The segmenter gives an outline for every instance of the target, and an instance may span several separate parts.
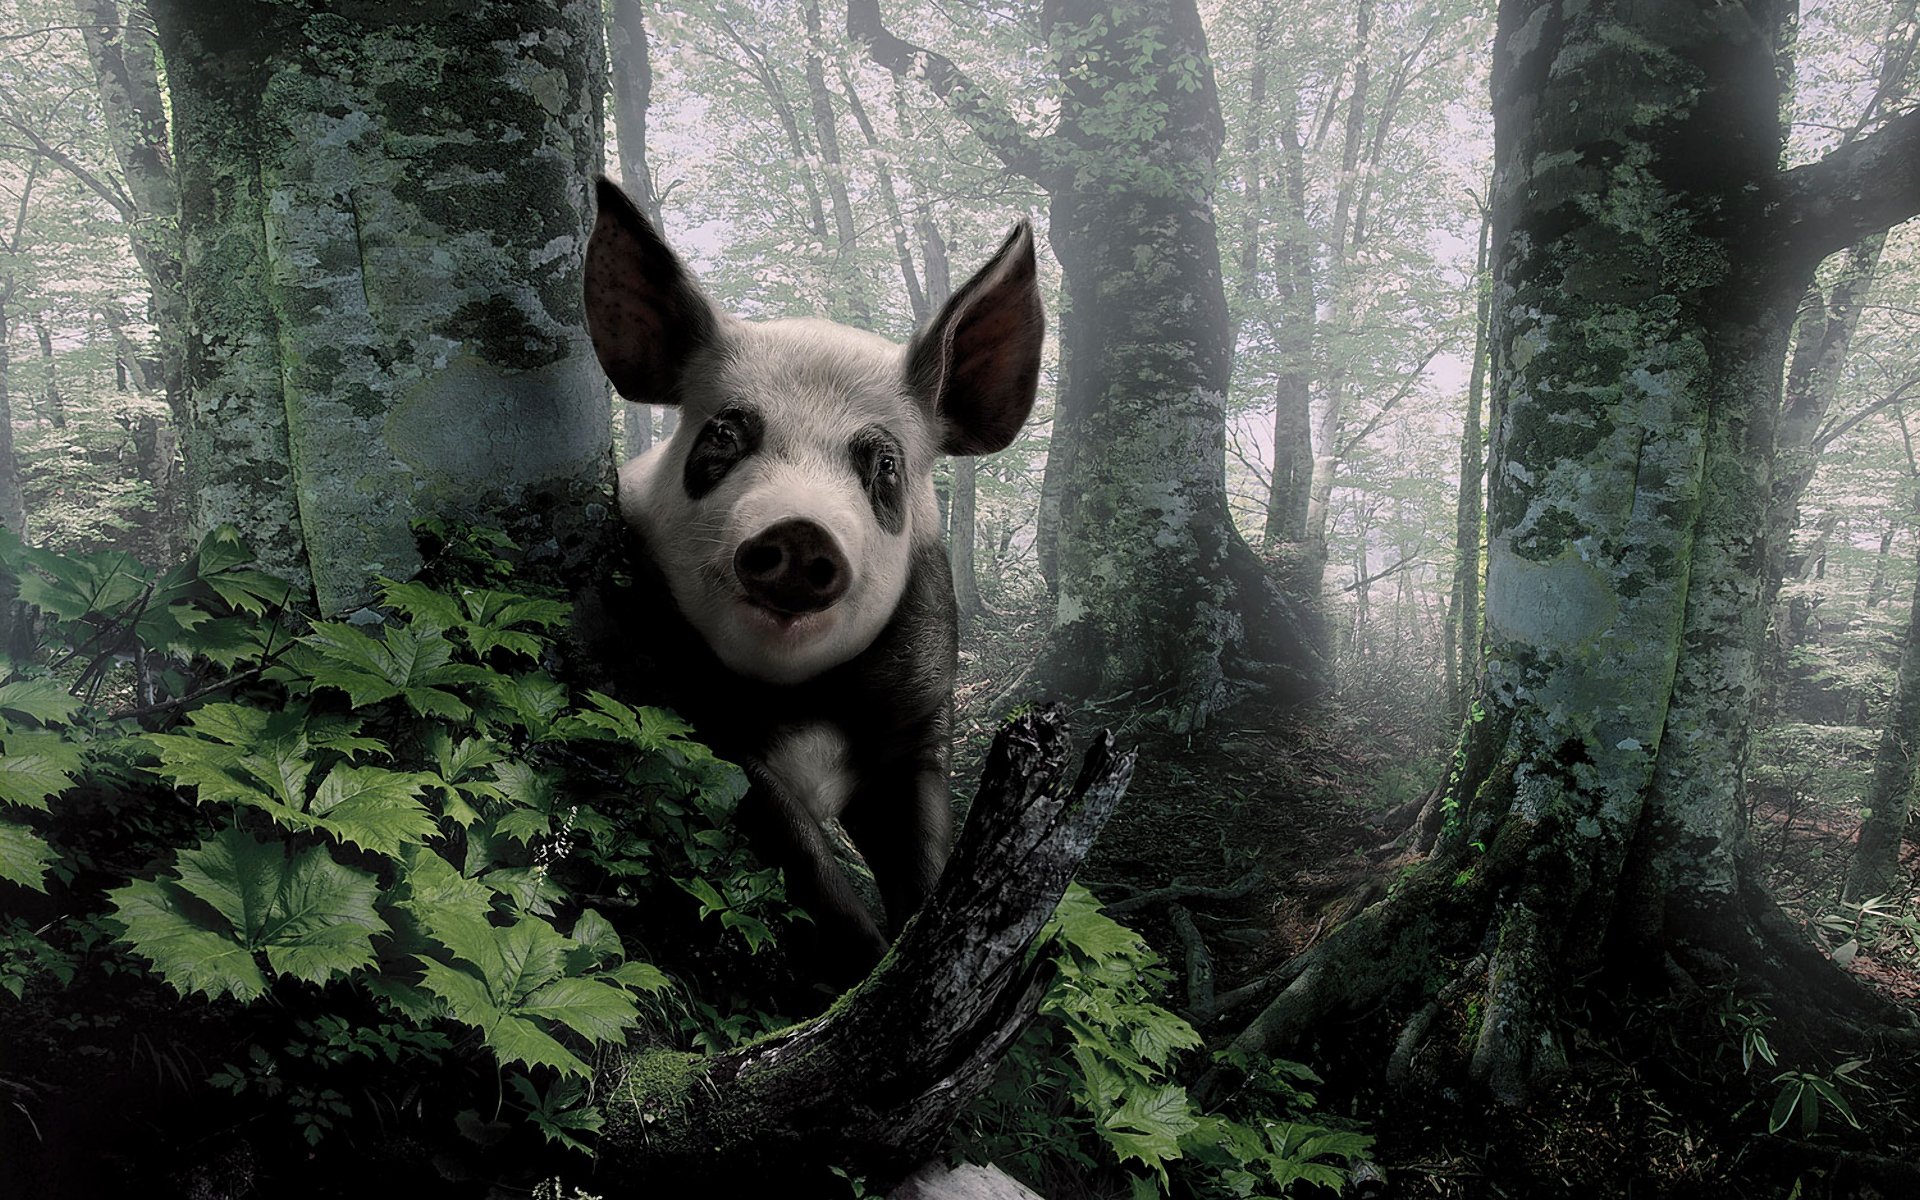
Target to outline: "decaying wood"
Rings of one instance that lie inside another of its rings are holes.
[[[1063,785],[1068,747],[1061,713],[1046,708],[1005,726],[988,756],[977,795],[941,884],[872,974],[820,1017],[719,1056],[647,1051],[626,1060],[605,1104],[610,1118],[601,1138],[601,1178],[646,1185],[697,1179],[705,1191],[782,1179],[782,1194],[806,1194],[812,1174],[836,1166],[882,1188],[897,1183],[927,1160],[956,1113],[986,1082],[996,1062],[1032,1017],[1047,982],[1046,962],[1027,953],[1073,873],[1126,789],[1135,757],[1114,752],[1111,735],[1099,734],[1071,788]]]

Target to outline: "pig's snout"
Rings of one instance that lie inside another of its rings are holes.
[[[734,555],[734,572],[751,600],[765,607],[789,614],[814,612],[830,607],[845,594],[852,579],[848,562],[827,530],[810,520],[790,519],[777,523],[742,543]]]

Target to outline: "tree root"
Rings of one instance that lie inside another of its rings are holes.
[[[1233,883],[1225,886],[1206,886],[1175,883],[1163,888],[1143,892],[1102,904],[1108,915],[1118,917],[1159,904],[1173,904],[1185,901],[1237,901],[1252,893],[1264,878],[1264,868],[1255,867]],[[1096,890],[1102,885],[1088,884]]]
[[[1489,956],[1480,953],[1469,961],[1454,979],[1442,988],[1435,998],[1416,1012],[1403,1026],[1388,1060],[1386,1078],[1388,1084],[1398,1090],[1404,1090],[1410,1081],[1414,1056],[1423,1044],[1434,1021],[1445,1007],[1457,1001],[1487,970]]]

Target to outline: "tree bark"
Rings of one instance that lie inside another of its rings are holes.
[[[1465,717],[1478,673],[1480,642],[1481,535],[1484,512],[1482,485],[1485,477],[1484,444],[1481,415],[1485,387],[1491,295],[1488,258],[1491,213],[1483,215],[1476,265],[1477,296],[1474,345],[1460,451],[1460,472],[1456,506],[1455,565],[1446,638],[1449,695],[1456,721]]]
[[[1914,753],[1920,745],[1920,576],[1917,577],[1893,693],[1874,763],[1867,815],[1861,824],[1855,855],[1845,884],[1844,898],[1856,901],[1893,894],[1900,888],[1900,847],[1909,815],[1914,779]]]
[[[529,552],[566,561],[605,512],[610,479],[610,406],[583,328],[581,264],[590,219],[588,182],[602,153],[600,10],[584,0],[555,5],[503,0],[452,10],[309,12],[262,0],[165,0],[154,5],[167,66],[182,183],[188,329],[186,455],[193,484],[192,530],[234,523],[267,568],[292,578],[328,614],[364,604],[378,575],[403,577],[418,564],[409,523],[426,516],[500,520]]]
[[[1279,322],[1275,337],[1280,364],[1275,386],[1275,463],[1265,531],[1268,542],[1296,547],[1305,540],[1313,471],[1311,385],[1315,372],[1313,358],[1318,317],[1313,270],[1313,235],[1307,207],[1305,156],[1298,129],[1298,88],[1290,81],[1280,91],[1279,133],[1285,177],[1285,197],[1275,251]],[[1290,590],[1297,600],[1310,605],[1318,601],[1318,577],[1309,588],[1303,582]]]
[[[1318,666],[1295,615],[1232,525],[1225,493],[1225,393],[1232,346],[1211,203],[1223,130],[1202,24],[1191,0],[1137,0],[1117,6],[1070,0],[1045,8],[1042,32],[1057,51],[1063,91],[1057,133],[1033,137],[944,57],[901,41],[884,29],[875,0],[853,0],[848,31],[895,74],[922,78],[1008,166],[1038,181],[1050,197],[1049,235],[1065,274],[1064,382],[1055,417],[1053,448],[1071,447],[1071,474],[1049,464],[1058,511],[1056,619],[1035,674],[1054,694],[1082,701],[1130,694],[1176,729],[1198,729],[1224,704],[1253,693],[1269,699],[1297,697],[1317,686]]]
[[[621,1185],[759,1191],[775,1176],[786,1194],[812,1194],[836,1165],[864,1174],[870,1186],[890,1187],[931,1157],[951,1120],[981,1087],[1033,1015],[1048,981],[1044,957],[1029,962],[1029,948],[1099,830],[1126,790],[1134,756],[1116,754],[1104,733],[1087,754],[1076,782],[1066,787],[1065,716],[1047,708],[1003,728],[987,758],[980,788],[940,885],[870,977],[819,1018],[718,1056],[651,1051],[630,1056],[615,1074],[600,1142],[600,1178]]]
[[[607,40],[620,175],[623,188],[657,229],[662,228],[662,198],[655,186],[647,148],[647,125],[653,78],[643,3],[638,0],[611,0]],[[621,401],[623,452],[628,459],[644,453],[653,443],[650,407]]]
[[[1732,9],[1693,0],[1648,3],[1503,0],[1495,42],[1492,356],[1496,423],[1490,478],[1485,682],[1443,793],[1431,855],[1390,894],[1288,968],[1289,986],[1238,1040],[1243,1051],[1279,1048],[1322,1016],[1421,986],[1437,959],[1465,960],[1490,939],[1468,1074],[1511,1103],[1565,1060],[1557,997],[1573,978],[1661,980],[1663,966],[1771,994],[1783,1037],[1913,1020],[1830,965],[1765,896],[1749,864],[1739,801],[1761,642],[1772,447],[1791,321],[1820,256],[1869,234],[1864,212],[1887,221],[1920,209],[1906,162],[1843,150],[1814,168],[1778,171],[1782,135],[1773,50],[1786,7]]]

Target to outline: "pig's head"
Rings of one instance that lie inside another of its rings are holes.
[[[647,220],[615,185],[599,181],[599,211],[586,258],[586,315],[597,357],[619,393],[630,401],[680,406],[681,418],[671,438],[620,471],[620,510],[664,575],[678,607],[726,666],[742,674],[775,683],[798,683],[864,651],[892,616],[907,584],[914,548],[940,538],[932,474],[936,456],[990,454],[1013,441],[1034,403],[1043,333],[1031,229],[1022,221],[994,256],[904,348],[870,333],[816,318],[751,323],[718,311]]]

